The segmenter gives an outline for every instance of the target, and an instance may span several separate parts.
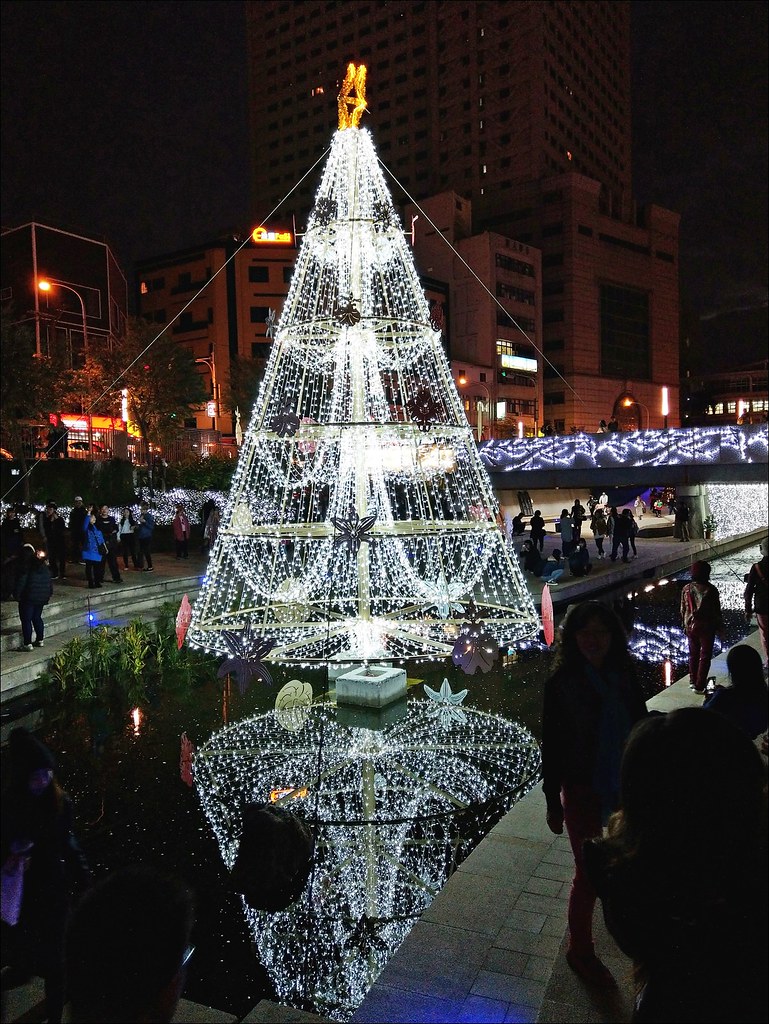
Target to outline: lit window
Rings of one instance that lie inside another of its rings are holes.
[[[142,295],[148,294],[149,290],[148,286],[146,281],[142,281],[140,285],[140,291]]]

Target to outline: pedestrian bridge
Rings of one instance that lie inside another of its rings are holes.
[[[578,434],[481,442],[478,451],[497,488],[521,489],[567,487],[643,485],[675,485],[714,482],[767,482],[769,427],[765,424],[746,426],[725,425],[599,434]]]

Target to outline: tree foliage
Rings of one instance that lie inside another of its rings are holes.
[[[128,318],[126,335],[113,350],[101,354],[101,361],[111,380],[112,391],[116,394],[124,388],[128,389],[128,418],[135,423],[146,442],[161,447],[177,437],[183,428],[184,419],[208,398],[202,378],[196,369],[193,355],[167,332],[158,335],[158,327],[140,318]]]
[[[240,409],[244,433],[257,397],[258,390],[264,375],[265,365],[264,360],[254,360],[238,355],[232,357],[229,378],[224,384],[222,398],[223,405],[231,410],[234,416],[235,409]]]
[[[25,443],[28,424],[35,421],[47,421],[48,413],[57,406],[63,396],[67,378],[66,371],[48,356],[36,356],[34,337],[31,327],[16,320],[11,309],[3,309],[0,340],[3,371],[0,375],[0,442],[21,464],[25,498],[28,498],[27,474],[29,468]]]

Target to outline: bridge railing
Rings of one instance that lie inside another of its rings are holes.
[[[489,472],[500,473],[530,470],[551,470],[634,467],[656,467],[676,465],[699,465],[767,463],[769,430],[766,424],[745,426],[725,425],[599,434],[576,434],[482,442],[478,447],[481,458]]]

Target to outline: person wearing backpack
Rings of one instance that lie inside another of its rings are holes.
[[[723,620],[719,593],[716,587],[710,583],[711,567],[709,563],[704,561],[695,561],[691,567],[691,581],[683,587],[680,606],[681,617],[689,648],[689,662],[690,686],[699,694],[705,693],[716,634],[723,630]]]
[[[753,613],[755,613],[764,653],[764,668],[769,663],[768,642],[769,620],[769,539],[765,538],[760,545],[761,561],[754,563],[746,577],[747,585],[744,592],[746,622],[750,623]]]

